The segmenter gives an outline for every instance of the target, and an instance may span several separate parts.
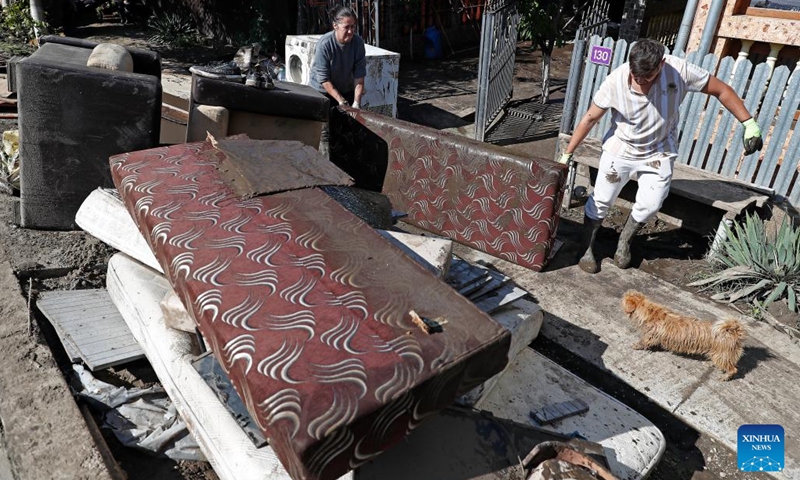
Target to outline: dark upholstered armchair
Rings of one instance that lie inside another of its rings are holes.
[[[15,64],[15,83],[18,95],[21,163],[20,214],[22,227],[50,229],[75,229],[75,214],[85,198],[97,187],[113,187],[108,162],[110,156],[126,152],[151,148],[158,145],[161,107],[160,56],[155,52],[127,49],[133,60],[133,72],[86,66],[96,43],[64,37],[48,36],[43,38],[37,52]]]

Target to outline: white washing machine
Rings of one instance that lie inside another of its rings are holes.
[[[396,117],[397,113],[397,97],[400,54],[366,44],[366,65],[365,90],[361,103],[362,108],[389,116]],[[316,44],[322,35],[290,35],[286,37],[285,50],[286,81],[308,85],[310,81],[310,74],[313,63]]]

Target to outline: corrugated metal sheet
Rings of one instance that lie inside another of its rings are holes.
[[[143,353],[105,289],[62,291],[43,292],[37,302],[38,308],[48,319],[61,337],[67,338],[75,347],[79,355],[91,370],[101,369],[124,363],[144,357]]]

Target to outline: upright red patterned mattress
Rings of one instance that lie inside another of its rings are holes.
[[[332,479],[361,464],[399,440],[425,418],[451,404],[454,398],[502,370],[506,363],[510,334],[316,187],[241,200],[218,171],[226,154],[206,142],[158,148],[111,157],[111,173],[125,204],[154,251],[159,262],[287,471],[295,479]],[[427,335],[411,321],[411,309],[425,317],[445,319],[442,332]]]
[[[501,147],[473,140],[465,137],[362,110],[339,107],[331,114],[331,160],[355,179],[357,187],[383,192],[390,200],[394,209],[409,214],[405,221],[434,233],[536,271],[544,268],[554,245],[568,168],[549,159],[537,157],[537,152],[521,155]]]

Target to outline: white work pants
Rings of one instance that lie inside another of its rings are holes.
[[[668,194],[676,156],[672,154],[660,154],[648,160],[628,160],[603,151],[599,164],[597,179],[592,193],[585,206],[585,212],[588,217],[596,220],[605,218],[609,209],[614,203],[621,190],[634,174],[638,175],[638,188],[634,205],[631,214],[634,221],[642,223],[647,222],[661,207]]]

